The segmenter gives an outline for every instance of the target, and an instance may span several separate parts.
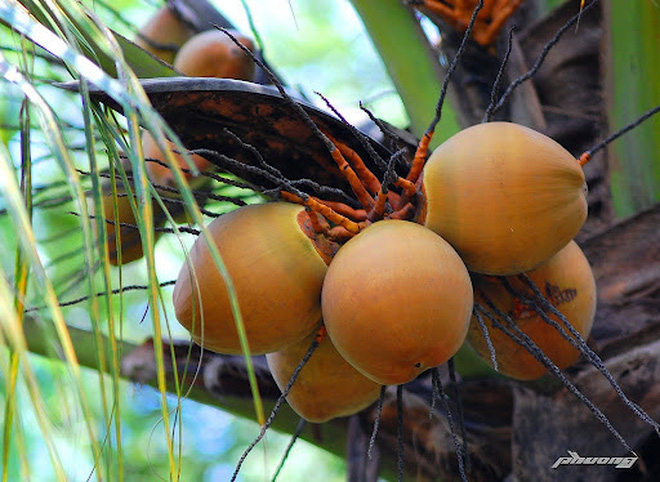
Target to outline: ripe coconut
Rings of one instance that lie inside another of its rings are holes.
[[[591,331],[596,307],[596,289],[595,282],[589,263],[576,243],[572,241],[548,261],[527,274],[548,301],[561,312],[582,337],[586,339]],[[552,326],[544,321],[534,308],[523,303],[509,292],[499,279],[475,274],[473,280],[475,300],[487,309],[486,298],[492,300],[496,307],[510,317],[561,370],[575,363],[579,356],[579,351]],[[498,369],[502,373],[516,379],[529,380],[538,378],[547,372],[546,368],[533,358],[531,354],[503,331],[493,326],[492,320],[482,315],[495,351]],[[467,341],[480,357],[491,364],[491,356],[482,329],[473,317],[468,334]],[[517,293],[521,293],[527,298],[533,299],[533,291],[516,276],[505,277]],[[507,325],[496,313],[492,313],[501,324]],[[550,314],[550,319],[560,322],[557,316]]]
[[[438,235],[418,224],[399,220],[384,220],[373,224],[351,239],[340,249],[331,263],[323,285],[322,298],[323,318],[329,335],[340,354],[359,371],[379,384],[389,385],[406,383],[428,368],[442,364],[455,354],[463,342],[467,331],[473,304],[472,286],[465,266],[453,248]]]
[[[193,77],[209,77],[228,78],[244,80],[253,80],[255,72],[255,67],[254,63],[243,50],[234,43],[226,34],[219,30],[213,29],[197,34],[191,38],[181,47],[174,60],[174,67],[186,75]],[[249,38],[237,32],[232,32],[239,42],[252,51],[255,47]]]
[[[458,133],[439,146],[431,155],[423,171],[423,187],[427,200],[425,226],[439,234],[453,245],[471,271],[495,275],[507,275],[530,270],[547,260],[569,242],[581,228],[587,216],[586,187],[584,174],[577,160],[557,142],[538,132],[516,124],[504,122],[493,122],[473,126]]]
[[[320,291],[327,268],[321,249],[322,239],[312,241],[302,230],[308,231],[309,218],[303,207],[281,202],[246,206],[215,219],[208,227],[227,269],[235,290],[250,349],[255,354],[276,351],[302,339],[314,330],[321,322]],[[175,284],[173,298],[176,316],[180,323],[189,330],[195,342],[218,353],[235,354],[242,353],[226,284],[212,257],[204,238],[200,236],[193,246]]]
[[[172,9],[167,6],[163,6],[157,10],[154,14],[140,29],[137,37],[135,43],[164,61],[171,64],[174,60],[176,52],[183,44],[195,34],[194,30],[187,25]]]
[[[327,335],[322,340],[298,375],[286,398],[290,406],[303,418],[314,423],[322,423],[334,418],[352,415],[369,406],[379,398],[381,386],[356,371],[338,352]],[[284,391],[293,373],[307,352],[316,334],[312,335],[279,351],[265,355],[269,368],[280,390]]]
[[[144,157],[146,161],[146,169],[150,180],[158,186],[165,186],[174,189],[178,188],[174,176],[172,170],[168,167],[153,161],[154,159],[165,163],[165,156],[154,139],[149,132],[143,132],[143,147]],[[188,164],[183,156],[172,142],[167,141],[167,144],[172,154],[181,168],[189,170],[184,172],[184,176],[190,185],[192,189],[203,189],[208,187],[211,182],[211,178],[206,176],[196,176],[191,172]],[[190,155],[192,161],[200,172],[205,172],[210,171],[216,167],[205,158],[196,154]],[[176,191],[160,189],[159,194],[164,197],[169,197],[180,198],[180,194]]]
[[[141,236],[137,226],[137,221],[131,203],[131,195],[123,187],[118,185],[116,200],[109,188],[103,192],[102,199],[103,210],[102,215],[97,217],[96,222],[105,222],[106,240],[108,247],[110,263],[115,266],[120,265],[119,252],[121,252],[121,264],[123,265],[139,259],[144,256]],[[158,228],[164,226],[166,218],[160,207],[153,202],[153,218],[154,226]],[[157,239],[161,233],[156,230],[155,239]],[[117,215],[115,218],[115,202],[117,207]]]

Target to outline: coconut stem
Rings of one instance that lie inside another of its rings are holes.
[[[281,191],[281,195],[282,199],[307,207],[313,211],[320,214],[331,222],[346,229],[353,234],[357,234],[362,228],[360,224],[338,213],[333,209],[310,196],[304,198],[286,191]]]
[[[602,149],[612,142],[639,125],[659,112],[660,112],[660,105],[659,105],[652,108],[624,127],[612,134],[580,156],[579,161],[582,166],[588,162],[596,152]]]
[[[413,163],[406,180],[415,183],[420,177],[428,155],[429,146],[434,134],[434,130],[428,130],[423,136],[419,143],[415,153]]]
[[[584,152],[577,160],[580,166],[583,167],[589,162],[592,158],[591,154],[588,153],[590,152]]]
[[[346,160],[340,149],[335,144],[334,147],[331,151],[331,155],[345,178],[350,184],[351,188],[361,204],[366,209],[371,209],[375,203],[374,199],[367,190],[359,176],[350,164]]]
[[[360,156],[351,148],[344,143],[335,139],[326,133],[328,137],[339,150],[345,158],[349,160],[351,166],[355,172],[362,184],[370,193],[375,194],[381,189],[381,184],[376,176],[369,170]]]

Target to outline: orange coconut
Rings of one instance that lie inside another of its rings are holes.
[[[228,78],[244,80],[252,80],[255,72],[254,62],[226,34],[219,30],[214,29],[197,34],[191,38],[181,47],[174,60],[174,67],[186,75],[193,77],[209,77]],[[239,42],[249,49],[254,51],[254,45],[249,38],[237,32],[232,32]]]
[[[226,266],[235,290],[250,349],[254,353],[266,353],[278,350],[305,337],[319,325],[321,320],[320,291],[327,266],[316,246],[302,231],[309,220],[304,209],[297,205],[286,203],[270,203],[243,207],[217,218],[207,227]],[[205,240],[200,236],[193,246],[175,284],[173,298],[176,316],[180,323],[191,332],[194,341],[213,351],[230,354],[242,353],[226,284],[212,257]]]
[[[147,132],[143,132],[143,150],[146,163],[146,168],[149,178],[154,184],[174,189],[178,189],[172,170],[166,166],[153,161],[157,160],[165,163],[165,156],[153,137]],[[167,141],[167,145],[179,166],[188,171],[183,174],[193,189],[203,189],[208,187],[211,182],[210,177],[200,175],[196,176],[191,172],[188,164],[183,156],[173,143]],[[216,166],[205,158],[196,154],[191,154],[190,156],[193,163],[200,172],[205,172],[213,170]],[[171,197],[180,198],[180,194],[176,191],[164,189],[159,189],[159,195],[166,197]]]
[[[586,339],[591,331],[596,307],[596,286],[589,263],[576,243],[572,241],[548,261],[534,270],[527,273],[529,277],[541,291],[546,299],[561,312],[582,337]],[[474,275],[475,300],[491,312],[502,325],[507,326],[485,303],[486,296],[496,307],[513,319],[521,330],[526,333],[559,368],[564,369],[575,363],[579,356],[579,351],[552,326],[544,321],[532,307],[527,306],[507,291],[499,279],[480,275]],[[495,328],[488,316],[482,315],[495,351],[499,371],[508,376],[522,380],[537,379],[548,371],[525,349],[499,329]],[[490,364],[491,356],[481,328],[473,317],[467,339],[470,346],[485,360]],[[534,293],[516,276],[505,277],[515,290],[530,299]],[[549,315],[552,320],[559,321],[555,315]]]
[[[547,260],[572,239],[582,226],[587,216],[586,187],[584,174],[577,160],[557,142],[538,132],[516,124],[504,122],[493,122],[473,126],[458,133],[439,146],[431,155],[424,169],[423,184],[427,200],[427,211],[424,224],[452,244],[471,271],[496,275],[507,275],[530,270]]]
[[[195,34],[194,30],[185,23],[172,9],[167,6],[163,6],[156,11],[140,29],[137,37],[135,43],[166,62],[171,64],[174,60],[176,52],[185,42]]]
[[[327,335],[322,340],[300,372],[286,398],[290,406],[303,418],[313,423],[322,423],[334,418],[352,415],[369,406],[379,398],[381,386],[359,373],[338,352]],[[269,368],[280,390],[284,391],[294,371],[307,352],[315,336],[312,335],[279,351],[265,355]]]
[[[126,264],[139,259],[143,257],[142,241],[129,195],[122,187],[118,186],[116,202],[117,214],[115,218],[115,198],[110,191],[104,192],[102,200],[103,206],[103,219],[106,231],[106,242],[108,246],[110,263],[115,266],[119,265],[119,252],[121,252],[121,265]],[[159,206],[153,203],[153,209],[154,227],[160,227],[164,226],[166,218]],[[156,231],[155,238],[159,236],[160,232]]]
[[[438,235],[418,224],[406,221],[384,220],[371,225],[346,243],[338,252],[330,265],[323,285],[322,298],[323,317],[329,335],[340,354],[359,371],[376,382],[385,385],[406,383],[428,368],[442,364],[455,354],[463,342],[468,328],[473,302],[472,286],[465,266],[453,248]]]

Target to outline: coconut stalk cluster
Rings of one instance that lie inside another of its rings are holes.
[[[537,346],[561,370],[577,361],[581,339],[588,336],[595,310],[595,285],[591,270],[578,245],[572,241],[587,217],[586,186],[580,162],[553,140],[521,125],[500,122],[468,127],[427,155],[428,138],[422,141],[404,177],[390,171],[379,181],[352,152],[339,145],[332,153],[362,207],[358,208],[283,189],[278,201],[242,207],[211,222],[207,227],[228,271],[228,280],[220,274],[206,241],[200,236],[193,246],[175,284],[173,298],[176,317],[202,347],[231,355],[242,351],[226,283],[232,282],[251,354],[266,354],[272,374],[283,391],[296,371],[298,379],[287,391],[288,404],[307,420],[320,422],[357,412],[377,400],[382,385],[403,385],[427,370],[447,362],[465,342],[502,373],[524,381],[545,375],[547,369],[529,354],[520,338]],[[304,365],[299,364],[313,341],[319,348]],[[560,326],[567,319],[570,327]]]

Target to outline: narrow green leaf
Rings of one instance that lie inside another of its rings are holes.
[[[115,32],[112,32],[121,48],[126,62],[138,78],[145,78],[166,77],[181,76],[181,73],[176,70],[171,66],[143,49],[125,37]]]
[[[4,180],[0,185],[18,237],[25,249],[26,258],[31,266],[38,284],[42,287],[45,300],[50,310],[64,354],[76,385],[77,393],[89,432],[91,447],[98,462],[100,453],[93,426],[86,395],[83,388],[79,367],[63,315],[60,308],[55,290],[41,261],[37,249],[37,244],[28,214],[13,169],[10,159],[7,155],[0,165],[0,178]],[[77,202],[84,221],[82,225],[85,239],[89,239],[89,218],[79,176],[74,166],[66,145],[63,140],[54,115],[48,103],[22,74],[5,62],[0,53],[0,74],[21,88],[27,98],[34,106],[42,130],[45,134],[51,151],[68,179],[72,197]],[[92,245],[88,242],[87,246],[89,250]]]
[[[116,78],[118,74],[116,65],[117,55],[108,44],[107,39],[102,36],[97,27],[98,23],[94,23],[80,6],[74,4],[73,9],[71,3],[61,2],[60,4],[68,14],[67,20],[71,23],[70,27],[79,35],[83,46],[82,51],[86,57],[91,59],[110,76]],[[165,77],[181,75],[173,67],[147,52],[125,37],[109,29],[121,50],[121,54],[125,61],[139,78]],[[31,0],[21,0],[30,13],[43,25],[53,25],[44,10],[45,6],[39,2]],[[14,25],[7,21],[6,21],[7,25]]]
[[[7,400],[5,406],[3,434],[3,466],[7,467],[9,463],[9,452],[15,417],[17,417],[16,404],[16,390],[18,378],[20,358],[18,352],[12,352],[10,358],[10,365],[8,381],[6,388]],[[21,111],[20,119],[21,129],[21,153],[22,157],[21,168],[21,189],[25,198],[26,208],[29,217],[32,217],[32,174],[30,140],[30,103],[24,102]],[[18,245],[16,254],[15,275],[16,284],[14,288],[14,306],[16,307],[17,321],[22,325],[23,321],[24,305],[23,301],[26,297],[29,275],[29,264],[26,260],[22,249]],[[3,472],[3,482],[7,480],[7,472]],[[18,454],[22,457],[25,454]]]
[[[56,478],[61,482],[67,479],[52,438],[54,431],[45,410],[43,398],[39,389],[39,384],[26,358],[27,346],[23,333],[22,320],[18,313],[11,293],[11,289],[6,280],[10,278],[0,269],[0,345],[8,345],[19,362],[13,364],[10,370],[14,370],[20,365],[26,380],[27,386],[41,432],[48,451]],[[23,244],[26,248],[26,260],[34,267],[35,261],[38,257],[30,225],[18,184],[14,176],[13,165],[10,157],[4,146],[0,144],[0,180],[0,191],[11,215],[15,217],[18,233],[23,239]],[[16,374],[7,373],[6,379],[15,378]],[[47,300],[52,302],[53,296],[47,296]],[[43,277],[44,273],[40,272],[37,277]]]

